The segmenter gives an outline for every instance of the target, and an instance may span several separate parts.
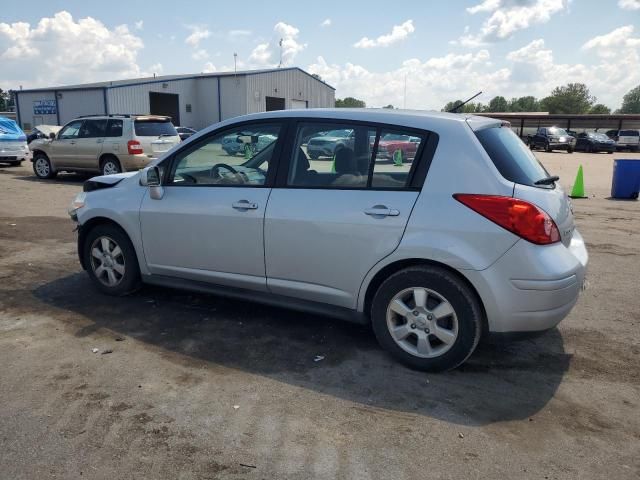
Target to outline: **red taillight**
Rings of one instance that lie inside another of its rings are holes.
[[[473,194],[454,194],[454,198],[476,212],[504,228],[526,240],[536,244],[543,245],[554,243],[560,241],[560,233],[553,219],[544,211],[531,203],[515,198],[502,196]]]
[[[143,148],[138,140],[130,140],[127,142],[128,152],[130,154],[142,154],[143,152]]]

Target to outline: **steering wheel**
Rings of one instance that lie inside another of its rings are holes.
[[[214,165],[211,169],[211,176],[221,178],[220,172],[220,168],[223,168],[227,170],[233,174],[238,174],[237,170],[231,166],[223,163],[219,163]]]

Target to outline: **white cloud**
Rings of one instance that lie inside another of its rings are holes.
[[[620,0],[618,1],[618,5],[621,9],[630,10],[640,10],[640,0]]]
[[[202,70],[203,73],[212,73],[217,71],[216,67],[215,66],[212,62],[206,62]]]
[[[598,55],[605,58],[614,58],[624,51],[628,55],[633,55],[634,50],[640,49],[640,38],[636,38],[632,37],[634,30],[634,25],[627,25],[616,29],[607,34],[594,37],[586,42],[582,47],[583,50],[593,50]]]
[[[138,62],[138,54],[144,46],[142,40],[129,31],[125,24],[111,29],[98,20],[91,17],[82,18],[76,21],[67,11],[61,11],[50,17],[44,17],[35,25],[23,22],[9,24],[0,22],[0,63],[2,67],[2,88],[16,88],[19,84],[28,87],[78,83],[139,76],[141,72]]]
[[[233,38],[250,36],[252,34],[252,30],[236,29],[234,30],[230,30],[228,33],[229,37]]]
[[[333,21],[329,18],[327,18],[319,25],[322,27],[327,27],[331,26],[332,22]]]
[[[571,0],[485,0],[479,4],[467,8],[467,12],[473,15],[480,13],[491,15],[484,21],[479,33],[464,35],[457,40],[460,45],[470,47],[477,47],[487,43],[507,39],[518,31],[526,29],[533,25],[545,23],[549,21],[553,15],[565,10],[568,6]]]
[[[143,20],[139,20],[139,21],[134,22],[134,26],[135,30],[143,30],[144,22]]]
[[[246,62],[239,61],[238,66],[243,68],[250,67],[257,67],[261,68],[274,67],[278,65],[280,61],[280,49],[282,49],[282,62],[283,66],[289,66],[293,64],[298,53],[306,48],[306,44],[300,43],[298,39],[299,29],[283,22],[278,22],[274,27],[274,35],[270,41],[259,44],[254,48]],[[279,45],[282,41],[282,46]]]
[[[504,93],[510,78],[510,70],[503,68],[492,68],[489,51],[481,50],[475,53],[453,54],[430,58],[424,61],[415,58],[406,60],[396,69],[383,72],[374,72],[360,65],[349,63],[342,65],[330,64],[322,57],[318,57],[317,61],[307,67],[308,72],[318,74],[328,83],[337,88],[336,95],[340,97],[353,96],[365,100],[368,106],[382,106],[390,103],[397,107],[404,107],[404,86],[406,77],[407,91],[406,108],[423,109],[440,109],[448,101],[483,90],[489,95]]]
[[[199,61],[204,60],[209,58],[209,56],[208,52],[204,49],[199,49],[192,53],[192,58],[197,61]]]
[[[415,28],[413,24],[413,20],[410,19],[400,25],[393,26],[391,33],[379,36],[375,39],[369,39],[368,37],[364,37],[354,44],[354,47],[361,48],[386,47],[395,43],[406,39],[411,33],[415,31]]]
[[[185,43],[195,48],[198,47],[201,41],[211,36],[211,32],[205,27],[193,25],[188,27],[192,33],[185,39]]]

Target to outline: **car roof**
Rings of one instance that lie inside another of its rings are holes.
[[[306,109],[283,110],[251,114],[235,118],[224,123],[233,123],[239,120],[277,119],[290,118],[302,118],[353,121],[383,123],[422,129],[431,129],[448,124],[461,123],[467,123],[474,131],[498,124],[509,123],[496,119],[471,115],[432,111],[395,109],[347,108],[313,108]]]

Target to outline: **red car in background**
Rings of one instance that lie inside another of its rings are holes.
[[[406,135],[394,134],[385,134],[380,140],[378,147],[378,158],[393,158],[394,151],[401,150],[403,161],[408,159],[413,160],[416,154],[417,149],[420,143],[420,138]]]

